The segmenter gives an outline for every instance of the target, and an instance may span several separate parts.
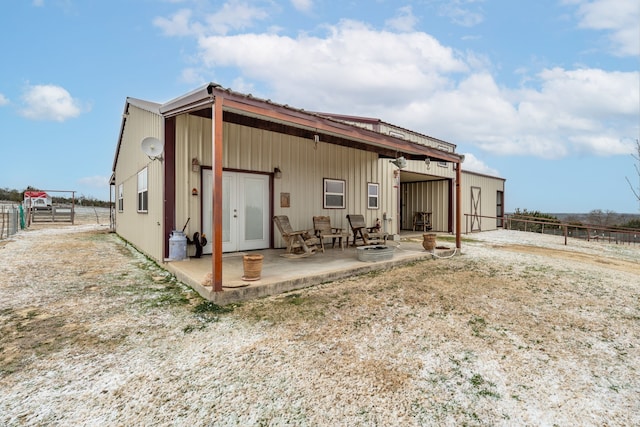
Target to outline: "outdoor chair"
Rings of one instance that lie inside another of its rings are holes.
[[[288,216],[281,215],[279,216],[274,216],[273,220],[280,232],[287,246],[285,254],[282,256],[289,257],[299,257],[308,256],[314,253],[317,249],[316,244],[318,243],[318,239],[307,230],[294,231],[290,223]]]
[[[356,246],[357,239],[361,239],[364,245],[377,244],[381,243],[386,244],[388,233],[381,231],[377,226],[367,227],[363,215],[357,215],[349,214],[347,218],[353,233],[353,245]]]
[[[322,251],[324,253],[325,248],[324,244],[324,240],[328,238],[332,238],[332,248],[334,247],[337,239],[342,251],[344,250],[345,240],[348,244],[349,233],[343,230],[343,228],[331,227],[330,216],[314,216],[313,220],[315,236],[319,238]]]

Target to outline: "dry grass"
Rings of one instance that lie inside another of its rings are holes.
[[[446,260],[429,261],[220,309],[204,301],[110,233],[81,228],[31,231],[0,248],[0,382],[0,425],[146,425],[151,424],[214,425],[640,425],[637,396],[640,391],[640,298],[640,250],[614,248],[603,256],[602,244],[580,250],[489,242],[468,242],[462,256]]]

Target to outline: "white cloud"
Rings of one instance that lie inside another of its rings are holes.
[[[231,0],[223,5],[217,12],[205,14],[205,12],[196,16],[203,16],[202,22],[192,19],[194,15],[193,11],[189,9],[181,9],[169,18],[157,17],[153,20],[153,24],[161,29],[166,36],[187,36],[191,35],[200,36],[206,36],[214,34],[221,35],[227,34],[233,30],[242,30],[252,27],[257,21],[261,21],[269,17],[268,13],[263,9],[239,0]]]
[[[20,112],[24,117],[35,120],[52,120],[61,122],[79,116],[83,111],[78,100],[72,98],[68,91],[59,86],[53,85],[35,85],[28,87],[23,96],[24,107]]]
[[[443,46],[431,36],[417,32],[400,34],[376,31],[361,23],[350,21],[341,21],[338,25],[327,27],[327,34],[324,38],[301,35],[296,38],[271,34],[244,34],[230,37],[216,36],[200,39],[202,60],[207,67],[237,67],[245,77],[268,83],[276,91],[272,99],[279,99],[304,108],[314,107],[310,103],[339,112],[349,112],[357,104],[391,107],[405,102],[417,94],[427,94],[450,83],[445,74],[467,71],[465,63],[449,48]],[[376,46],[376,49],[363,49],[362,46]]]
[[[194,68],[187,68],[182,71],[180,80],[187,84],[191,84],[197,86],[205,83],[207,80],[203,75],[201,70]]]
[[[291,2],[295,9],[296,9],[303,12],[309,12],[313,7],[313,1],[311,0],[291,0]]]
[[[409,32],[413,31],[415,27],[418,22],[418,20],[413,13],[411,6],[406,6],[399,9],[397,15],[393,18],[390,19],[385,22],[386,27],[392,30],[403,32]]]
[[[153,24],[161,29],[166,36],[186,36],[195,34],[197,32],[191,26],[190,19],[192,11],[186,9],[182,9],[177,12],[170,18],[157,17],[153,20]]]
[[[32,4],[36,7],[40,7],[44,6],[44,0],[33,0]]]
[[[636,56],[640,55],[640,4],[637,0],[595,0],[591,1],[583,0],[575,0],[570,3],[579,5],[577,13],[580,19],[579,26],[582,28],[607,31],[611,46],[615,55],[624,56]]]
[[[426,33],[417,31],[403,32],[375,29],[360,22],[345,20],[333,25],[326,25],[324,34],[288,36],[272,33],[259,33],[228,35],[220,34],[198,37],[201,72],[187,71],[184,76],[216,75],[232,70],[232,81],[215,80],[238,91],[268,98],[303,109],[374,117],[458,144],[464,143],[496,155],[531,155],[544,158],[559,158],[574,154],[613,155],[632,152],[632,142],[638,136],[640,73],[608,71],[594,68],[567,69],[559,68],[546,69],[526,78],[521,88],[509,88],[498,85],[490,71],[495,68],[482,54],[456,52]],[[373,45],[376,49],[362,49]],[[256,88],[266,93],[255,92]]]
[[[8,105],[9,103],[9,99],[4,96],[4,95],[0,93],[0,106]]]
[[[471,27],[480,24],[484,19],[483,11],[479,8],[474,8],[470,6],[475,3],[480,3],[484,0],[445,0],[440,7],[440,14],[449,18],[454,23],[466,27]]]
[[[615,155],[629,153],[632,147],[630,142],[637,131],[637,119],[639,112],[640,73],[608,72],[596,69],[569,70],[554,69],[545,70],[538,75],[538,88],[511,90],[499,87],[490,74],[471,74],[454,89],[442,91],[423,101],[417,101],[395,112],[395,120],[409,120],[407,126],[420,129],[432,135],[455,142],[465,142],[497,155],[531,155],[544,158],[560,158],[577,153],[590,153],[596,155]]]
[[[256,21],[260,21],[267,18],[268,14],[265,10],[240,1],[231,1],[224,4],[221,10],[213,14],[208,15],[206,18],[208,34],[226,34],[232,30],[240,30],[252,27]]]
[[[488,166],[481,160],[477,158],[474,154],[470,153],[464,153],[465,158],[462,167],[463,170],[465,170],[483,174],[493,176],[500,176],[499,171]]]

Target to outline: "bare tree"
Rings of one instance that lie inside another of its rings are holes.
[[[596,209],[589,212],[587,218],[588,224],[603,227],[610,227],[616,225],[619,221],[619,215],[615,211],[607,210]]]
[[[636,139],[636,153],[631,155],[637,162],[634,167],[638,176],[638,180],[639,180],[637,188],[633,185],[628,177],[625,177],[636,199],[640,202],[640,140]]]

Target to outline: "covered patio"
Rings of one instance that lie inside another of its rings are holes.
[[[265,256],[262,282],[234,288],[243,284],[241,280],[242,257],[233,255],[243,252],[243,247],[223,247],[223,233],[230,228],[227,219],[235,222],[247,207],[225,204],[224,195],[241,194],[241,190],[223,191],[225,172],[232,183],[231,175],[250,174],[264,178],[262,194],[268,194],[268,203],[259,206],[257,224],[267,218],[260,231],[269,230],[268,217],[285,213],[295,220],[319,214],[328,214],[334,209],[368,214],[370,223],[378,215],[384,222],[387,212],[396,217],[400,201],[395,181],[399,168],[407,166],[407,160],[436,161],[454,164],[456,198],[456,226],[461,223],[460,187],[463,156],[431,146],[351,124],[326,116],[297,109],[231,91],[213,83],[160,106],[159,110],[164,122],[163,199],[163,235],[168,236],[192,217],[208,238],[212,255],[201,259],[210,261],[201,268],[189,267],[201,261],[174,262],[170,267],[175,274],[209,300],[225,303],[267,295],[350,275],[362,269],[362,263],[354,255],[337,254],[335,262],[327,262],[332,256],[316,254],[312,260],[277,259]],[[342,185],[339,197],[344,197],[349,181],[351,194],[360,195],[363,190],[354,186],[373,185],[395,199],[379,206],[379,213],[358,202],[336,206],[325,205],[322,196],[311,200],[307,195],[321,187],[309,180],[309,174],[321,184],[331,175]],[[283,246],[275,232],[268,236],[262,235],[263,247]],[[202,201],[192,198],[200,195],[195,177],[199,170]],[[202,283],[209,272],[213,286],[202,288]],[[275,176],[283,165],[288,174],[286,179]],[[460,248],[460,226],[455,228],[456,247]],[[164,239],[164,259],[169,258],[169,241]],[[379,159],[389,159],[384,170],[379,169]],[[399,260],[404,251],[401,247],[391,262]],[[397,219],[390,234],[397,234],[399,230]],[[391,162],[398,168],[392,178],[390,169]],[[264,255],[283,251],[259,250]]]
[[[355,246],[347,246],[343,252],[339,247],[327,249],[324,253],[320,251],[310,256],[301,258],[283,258],[284,249],[272,249],[224,254],[222,258],[222,291],[215,291],[214,286],[206,283],[207,275],[211,273],[212,255],[165,263],[165,268],[175,275],[177,279],[190,286],[204,298],[220,305],[243,301],[273,295],[353,276],[386,269],[413,262],[435,258],[451,256],[456,251],[454,243],[446,243],[447,249],[436,249],[433,255],[422,247],[422,234],[403,232],[399,241],[390,241],[388,246],[395,247],[393,258],[387,261],[365,262],[358,260]],[[243,255],[261,253],[264,257],[261,278],[256,281],[243,281]]]

